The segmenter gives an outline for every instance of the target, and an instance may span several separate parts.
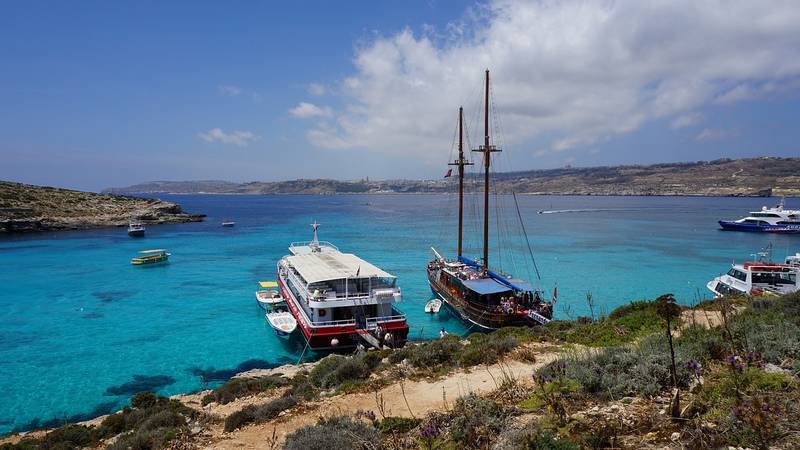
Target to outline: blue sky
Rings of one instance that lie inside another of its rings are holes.
[[[500,0],[486,3],[448,1],[406,2],[5,2],[0,21],[0,179],[92,190],[152,180],[222,179],[240,181],[304,178],[426,178],[442,176],[449,155],[457,106],[476,111],[483,68],[490,67],[503,133],[495,137],[507,150],[500,170],[693,160],[762,155],[798,156],[800,104],[800,16],[792,2],[728,3],[655,2],[643,8],[638,2],[508,2]]]

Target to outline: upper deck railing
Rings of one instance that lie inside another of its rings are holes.
[[[327,241],[298,241],[290,243],[289,248],[291,252],[291,248],[300,247],[311,247],[316,244],[321,249],[326,247],[334,250],[339,251],[338,247],[331,243]]]

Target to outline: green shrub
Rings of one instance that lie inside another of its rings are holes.
[[[557,370],[563,370],[567,378],[577,381],[585,392],[617,398],[628,395],[654,396],[671,386],[670,365],[670,355],[663,338],[659,334],[643,339],[637,347],[610,347],[593,353],[568,355],[540,369],[539,374],[553,379],[558,375]],[[676,354],[679,386],[688,386],[689,374],[683,367],[685,361],[680,354]]]
[[[136,394],[131,398],[131,406],[135,408],[148,408],[154,406],[158,403],[158,397],[153,393],[148,391],[144,391]]]
[[[309,376],[309,380],[313,386],[323,389],[334,389],[346,384],[353,384],[366,379],[370,376],[373,370],[377,368],[380,364],[382,357],[379,353],[373,352],[366,352],[358,355],[347,357],[339,355],[330,355],[320,361],[312,370]]]
[[[224,428],[225,432],[230,432],[250,423],[261,423],[272,419],[276,417],[282,412],[298,404],[295,399],[291,397],[280,397],[271,401],[261,405],[249,405],[238,411],[228,416],[225,421]]]
[[[407,358],[410,364],[418,368],[433,368],[439,366],[452,364],[455,360],[454,357],[461,349],[462,345],[457,336],[448,335],[445,338],[419,345],[412,348]]]
[[[525,429],[520,431],[512,438],[513,448],[516,449],[541,450],[580,450],[581,446],[564,439],[556,439],[552,433],[536,429]],[[594,448],[590,446],[586,448]]]
[[[406,433],[417,427],[421,421],[420,419],[395,416],[385,418],[378,423],[378,428],[381,434]]]
[[[284,445],[284,450],[328,450],[332,449],[343,450],[372,450],[381,448],[379,435],[375,427],[365,423],[356,421],[346,416],[339,416],[326,419],[322,418],[316,425],[303,427],[289,434]]]
[[[237,399],[273,389],[279,387],[285,386],[289,384],[289,380],[282,376],[275,375],[253,378],[238,378],[232,379],[223,385],[216,388],[210,393],[204,396],[201,403],[204,405],[214,402],[221,404],[227,404]]]
[[[491,400],[480,397],[473,393],[457,399],[452,411],[449,429],[452,440],[463,448],[488,448],[500,432],[504,430],[509,413],[503,406]]]
[[[494,364],[503,356],[511,351],[519,345],[518,338],[511,334],[495,332],[490,334],[479,337],[474,334],[469,337],[470,343],[462,349],[458,357],[459,363],[462,367],[469,367],[480,364]]]
[[[411,352],[409,345],[407,347],[396,349],[389,354],[388,358],[390,363],[397,364],[401,362],[407,358]]]

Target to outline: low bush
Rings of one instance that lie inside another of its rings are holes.
[[[596,394],[602,397],[610,396],[617,398],[628,395],[655,396],[666,388],[671,386],[669,351],[661,336],[654,335],[644,339],[636,347],[610,347],[597,352],[582,354],[570,354],[540,369],[538,374],[552,379],[558,376],[558,370],[563,370],[567,378],[577,381],[585,392]],[[679,386],[687,386],[690,378],[689,372],[683,368],[685,361],[681,355],[677,354]]]
[[[291,397],[280,397],[271,401],[261,405],[249,405],[242,409],[228,416],[225,421],[224,428],[225,432],[231,432],[247,424],[264,422],[272,419],[276,417],[282,412],[296,405],[297,401]]]
[[[421,419],[394,416],[390,416],[383,419],[378,422],[378,428],[381,434],[406,433],[417,427],[421,423]]]
[[[216,388],[210,393],[204,396],[201,403],[204,405],[214,402],[221,404],[226,404],[240,398],[252,395],[279,387],[285,386],[289,384],[289,380],[282,376],[275,375],[253,378],[235,378]]]
[[[374,450],[382,448],[378,432],[376,428],[370,424],[354,420],[345,416],[326,418],[321,418],[317,424],[300,428],[287,436],[284,446],[284,450],[327,450],[331,449],[344,450]]]
[[[480,397],[474,394],[469,395],[458,398],[452,410],[449,431],[452,440],[461,448],[489,448],[494,440],[504,429],[510,413],[501,405],[491,400]]]
[[[410,348],[410,352],[407,358],[410,364],[418,368],[432,368],[450,365],[455,361],[455,357],[461,349],[462,345],[459,337],[450,335],[440,339]]]
[[[330,355],[321,360],[312,370],[307,380],[315,387],[323,389],[336,389],[345,384],[349,385],[357,383],[368,378],[371,374],[380,364],[382,359],[382,354],[375,352],[365,352],[354,356]]]

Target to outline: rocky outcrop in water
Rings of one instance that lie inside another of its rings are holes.
[[[185,213],[178,204],[153,199],[92,193],[49,187],[36,186],[19,183],[0,181],[0,233],[87,229],[103,227],[126,226],[131,219],[137,219],[146,224],[162,224],[201,221],[204,215]]]

